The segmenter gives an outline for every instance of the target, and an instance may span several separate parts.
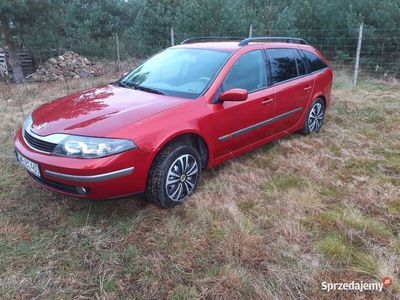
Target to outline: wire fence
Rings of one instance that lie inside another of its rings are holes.
[[[199,36],[223,36],[248,37],[250,33],[254,37],[260,36],[291,37],[297,37],[305,39],[309,44],[319,49],[328,60],[334,69],[345,69],[350,72],[354,72],[359,34],[360,28],[355,28],[348,30],[340,30],[322,29],[316,30],[310,29],[296,30],[259,30],[256,28],[249,28],[240,32],[211,33],[207,32],[186,33],[174,28],[174,35],[173,39],[177,45],[188,37]],[[364,26],[362,34],[359,62],[359,76],[363,78],[369,78],[386,79],[391,78],[400,79],[400,29],[372,29]]]
[[[230,36],[241,38],[252,36],[297,37],[305,39],[308,43],[321,51],[335,70],[343,70],[353,75],[356,63],[357,47],[359,40],[360,27],[344,30],[322,29],[266,30],[250,26],[239,31],[205,32],[200,30],[190,31],[185,31],[178,28],[166,28],[157,33],[158,37],[149,38],[142,40],[138,40],[136,44],[127,46],[128,42],[121,38],[117,44],[117,37],[114,45],[108,45],[115,50],[115,55],[110,55],[115,57],[115,74],[121,71],[117,50],[121,48],[124,53],[124,65],[133,57],[142,59],[151,55],[164,48],[181,43],[185,39],[191,37]],[[392,29],[375,29],[364,25],[359,53],[359,68],[358,77],[365,79],[400,79],[400,28]],[[54,49],[49,50],[43,49],[34,53],[35,67],[44,62],[47,58],[62,54],[66,50],[76,50],[74,49]]]

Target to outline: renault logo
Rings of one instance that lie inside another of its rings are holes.
[[[45,127],[45,125],[46,127],[48,123],[46,122],[44,123],[42,123],[37,126],[38,131],[39,130]]]

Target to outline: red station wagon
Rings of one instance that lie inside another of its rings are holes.
[[[323,123],[325,111],[331,100],[332,71],[322,54],[299,38],[260,38],[248,38],[241,41],[223,41],[211,38],[188,39],[180,45],[169,48],[157,54],[116,82],[63,97],[40,106],[29,115],[16,135],[15,144],[17,159],[34,179],[47,188],[58,192],[83,198],[98,199],[108,199],[144,192],[147,198],[162,207],[172,207],[181,203],[196,190],[202,169],[210,168],[266,143],[297,131],[307,134],[319,131]]]

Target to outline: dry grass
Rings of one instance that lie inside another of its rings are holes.
[[[75,299],[163,298],[178,299],[206,298],[229,299],[267,299],[348,298],[367,299],[400,297],[400,224],[400,85],[395,82],[364,81],[353,91],[345,74],[337,74],[332,102],[325,125],[319,134],[309,136],[293,135],[263,147],[205,173],[199,190],[186,204],[171,210],[163,210],[138,199],[98,202],[82,201],[60,195],[38,188],[14,161],[13,137],[25,114],[39,104],[72,91],[110,81],[108,76],[96,80],[14,86],[0,85],[0,154],[0,298]],[[346,292],[326,293],[321,291],[321,281],[381,280],[385,276],[390,276],[394,282],[383,294]]]

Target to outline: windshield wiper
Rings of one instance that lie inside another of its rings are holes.
[[[161,95],[165,95],[164,93],[156,89],[143,86],[137,84],[129,83],[125,83],[121,81],[117,81],[113,84],[115,84],[122,87],[127,88],[140,90],[152,93]]]
[[[143,86],[136,84],[132,84],[132,85],[135,89],[145,91],[151,93],[162,95],[164,95],[166,94],[156,89]]]
[[[117,81],[113,83],[121,87],[128,88],[132,88],[132,87],[121,81]]]

